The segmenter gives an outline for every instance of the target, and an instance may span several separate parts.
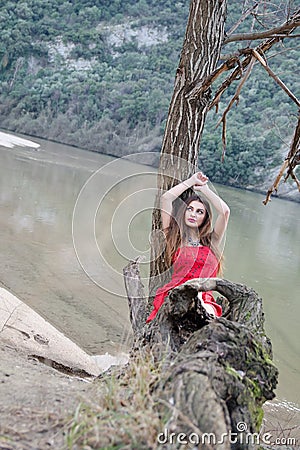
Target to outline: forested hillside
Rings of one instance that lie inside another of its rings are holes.
[[[113,0],[109,2],[97,0],[29,0],[2,2],[0,9],[2,29],[0,47],[1,78],[0,105],[1,127],[18,132],[42,137],[117,156],[140,151],[159,151],[171,96],[176,69],[183,40],[188,13],[189,1],[175,2],[168,0]],[[225,161],[221,164],[221,128],[215,128],[219,115],[210,112],[202,141],[200,155],[201,165],[213,181],[240,186],[258,185],[264,180],[266,171],[281,162],[283,150],[287,151],[298,109],[273,80],[257,65],[242,92],[239,103],[228,115],[228,145]],[[299,79],[297,69],[300,53],[296,39],[290,39],[270,51],[269,64],[294,93],[299,92]],[[244,2],[229,0],[227,29],[239,20]],[[269,15],[266,10],[260,21],[272,26],[284,22],[285,9]],[[250,15],[237,30],[246,32],[251,26],[253,19]],[[247,43],[224,46],[224,53],[229,53]],[[231,86],[221,105],[221,111],[237,86]],[[260,30],[257,21],[254,30]]]

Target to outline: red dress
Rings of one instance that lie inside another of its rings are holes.
[[[164,301],[170,290],[193,278],[212,278],[217,276],[218,268],[219,265],[216,257],[209,247],[205,246],[196,247],[186,246],[178,249],[174,255],[173,274],[170,282],[157,290],[153,303],[153,310],[147,319],[147,323],[153,320]],[[202,298],[205,303],[209,304],[214,308],[216,316],[219,317],[222,315],[222,308],[215,301],[211,291],[206,292],[202,292]]]

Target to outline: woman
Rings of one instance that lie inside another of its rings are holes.
[[[221,270],[221,252],[220,245],[226,229],[230,213],[228,205],[208,187],[208,179],[202,172],[198,172],[185,181],[175,186],[161,196],[161,210],[162,226],[166,236],[165,260],[169,268],[173,265],[173,274],[170,282],[157,290],[153,303],[153,309],[146,322],[153,320],[164,301],[170,290],[190,279],[197,278],[209,278],[216,277]],[[222,307],[215,302],[212,292],[200,292],[198,296],[203,306],[208,313],[218,317],[222,316]],[[194,193],[182,202],[175,214],[173,210],[173,201],[189,188],[193,188]],[[212,226],[212,216],[210,202],[218,214],[214,226]],[[199,193],[203,194],[205,198],[200,197]]]

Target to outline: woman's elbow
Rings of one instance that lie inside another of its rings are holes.
[[[174,195],[169,192],[170,191],[166,191],[165,193],[161,195],[161,200],[164,201],[173,201],[174,199]]]
[[[230,214],[230,209],[227,204],[226,206],[223,210],[223,213],[227,221],[229,220]]]
[[[161,196],[160,203],[161,207],[163,207],[169,209],[171,208],[173,203],[174,197],[167,192]]]

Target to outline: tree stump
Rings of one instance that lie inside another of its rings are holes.
[[[165,448],[179,448],[182,443],[199,444],[201,449],[256,449],[259,440],[258,436],[263,418],[262,404],[275,397],[274,390],[277,384],[278,372],[272,361],[271,343],[264,331],[264,317],[262,300],[254,290],[246,286],[218,278],[208,279],[193,279],[173,289],[169,294],[154,320],[147,325],[145,321],[149,308],[139,276],[138,261],[133,261],[124,270],[125,284],[129,300],[130,316],[134,334],[132,357],[136,348],[152,352],[156,360],[163,360],[165,369],[159,385],[153,387],[153,394],[158,400],[162,414],[170,415],[162,438],[165,443]],[[202,306],[197,295],[199,291],[215,291],[222,295],[217,300],[222,304],[224,313],[221,318],[215,318],[209,315]]]

